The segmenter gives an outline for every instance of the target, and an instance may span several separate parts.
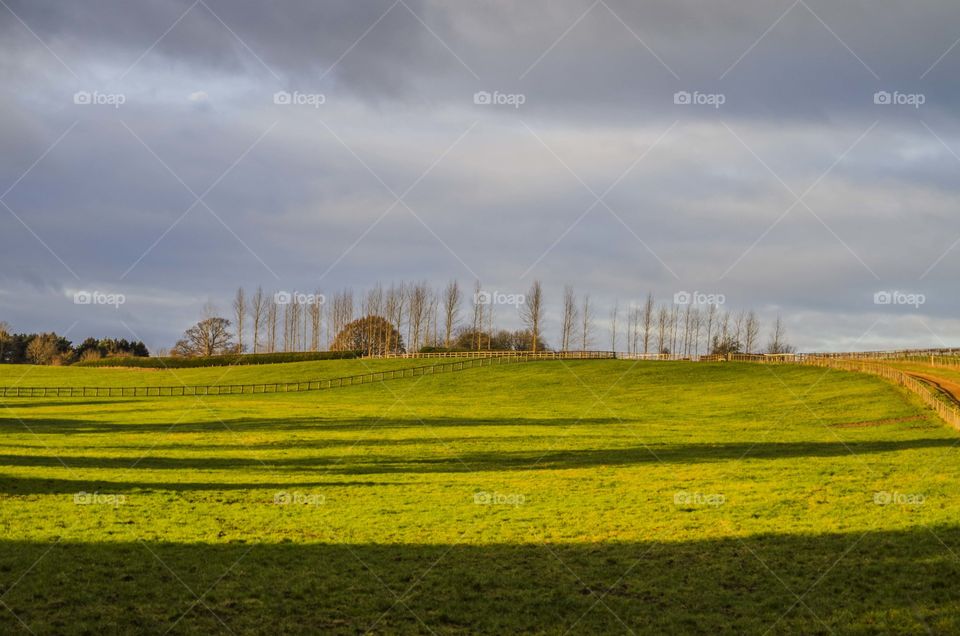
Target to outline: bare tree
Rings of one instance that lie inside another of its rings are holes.
[[[484,302],[491,300],[488,295],[483,292],[480,280],[476,280],[474,288],[473,307],[473,318],[472,325],[473,337],[475,340],[475,346],[476,350],[482,349],[481,336],[483,327],[484,315]]]
[[[408,344],[411,351],[419,351],[423,344],[429,308],[429,289],[426,282],[413,284],[410,290],[408,315],[409,321],[409,329]]]
[[[393,328],[388,330],[385,336],[385,351],[396,351],[401,348],[398,342],[393,342],[394,338],[398,339],[401,332],[405,300],[404,290],[402,285],[398,286],[392,284],[386,293],[384,307],[386,317],[391,324]]]
[[[706,340],[708,348],[712,346],[713,340],[714,330],[716,327],[718,307],[716,304],[710,304],[706,316]]]
[[[669,333],[670,311],[665,305],[661,305],[657,313],[657,346],[659,354],[670,353],[669,348]]]
[[[318,289],[313,296],[313,301],[309,308],[311,328],[310,351],[319,351],[320,349],[322,340],[321,336],[324,296]]]
[[[263,292],[262,287],[259,286],[251,299],[250,310],[250,315],[252,322],[252,349],[253,353],[259,353],[260,337],[260,332],[263,325],[263,321],[265,317],[266,303]]]
[[[767,346],[767,353],[772,354],[787,354],[795,352],[795,348],[786,341],[786,330],[781,317],[778,313],[773,329],[772,329],[769,342]]]
[[[334,294],[330,314],[330,344],[332,347],[332,341],[353,319],[354,312],[353,295],[352,290],[345,289]]]
[[[563,309],[561,327],[561,349],[565,351],[570,350],[572,346],[573,335],[577,321],[577,310],[575,293],[572,287],[567,285],[564,289]]]
[[[757,350],[760,328],[759,321],[754,311],[751,310],[748,314],[745,322],[743,348],[745,353],[753,353]]]
[[[743,334],[745,319],[745,313],[742,309],[736,315],[733,321],[731,336],[734,342],[739,343],[742,348],[743,340]]]
[[[580,316],[581,322],[581,350],[586,351],[592,344],[593,316],[593,308],[590,302],[589,294],[585,294],[584,297]]]
[[[444,341],[444,346],[450,349],[452,334],[456,328],[459,317],[461,298],[461,291],[457,280],[452,280],[445,289],[443,303],[445,334]]]
[[[616,298],[610,315],[611,333],[611,351],[616,351],[617,343],[617,327],[619,308],[619,302]]]
[[[649,346],[651,342],[655,307],[653,293],[648,293],[643,310],[643,353],[646,354],[649,352]],[[658,350],[662,348],[662,333],[661,340]]]
[[[681,346],[683,354],[685,357],[690,355],[692,317],[692,313],[695,310],[692,303],[688,303],[684,310],[682,323],[683,327],[681,341]]]
[[[238,351],[242,353],[244,349],[243,340],[243,334],[246,314],[247,310],[245,292],[240,286],[237,290],[233,303]]]
[[[277,344],[278,312],[279,309],[275,293],[269,301],[267,308],[267,348],[268,352],[272,353],[276,352]]]
[[[541,335],[541,326],[543,307],[542,287],[539,280],[535,280],[527,294],[524,304],[520,308],[521,316],[525,324],[531,333],[531,338],[532,342],[531,347],[532,352],[537,353],[537,344]]]
[[[679,307],[675,303],[671,305],[670,316],[669,336],[670,346],[670,353],[677,353],[678,322],[679,320]]]

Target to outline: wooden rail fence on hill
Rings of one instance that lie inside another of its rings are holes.
[[[927,383],[893,367],[884,364],[865,362],[857,360],[810,356],[804,360],[804,364],[870,374],[882,377],[904,387],[918,396],[925,404],[931,408],[946,422],[960,431],[960,409],[943,399],[941,392]],[[950,395],[949,397],[955,400],[955,396]]]
[[[499,355],[476,355],[458,361],[383,371],[372,371],[362,374],[336,378],[291,382],[241,384],[227,385],[193,385],[102,387],[23,387],[14,386],[0,387],[0,397],[18,398],[23,397],[168,397],[284,393],[325,390],[396,379],[453,372],[473,368],[539,360],[562,359],[611,359],[616,355],[611,352],[542,352],[536,353],[514,352],[477,352],[482,353],[495,353]],[[424,357],[429,354],[417,354]]]

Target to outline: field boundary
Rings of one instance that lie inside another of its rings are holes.
[[[292,382],[202,385],[71,387],[24,387],[12,386],[0,387],[0,398],[42,397],[172,397],[287,393],[326,390],[398,379],[454,372],[475,368],[542,360],[581,359],[613,359],[614,355],[610,352],[548,352],[532,353],[516,352],[516,355],[478,356],[457,361],[390,370],[375,371],[343,377]],[[610,354],[589,356],[576,354],[602,354]]]
[[[804,358],[803,364],[869,374],[881,377],[905,388],[916,395],[942,419],[956,429],[960,431],[960,409],[955,405],[958,397],[945,390],[933,387],[926,381],[917,378],[907,372],[882,364],[863,361],[828,357],[810,356]],[[950,404],[939,396],[944,396],[950,399]]]

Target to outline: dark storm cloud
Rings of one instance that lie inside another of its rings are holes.
[[[923,291],[931,299],[919,316],[944,340],[955,334],[958,305],[951,287],[960,256],[955,218],[960,146],[956,82],[960,48],[953,49],[960,7],[952,3],[694,2],[310,2],[12,2],[1,12],[0,191],[11,210],[0,207],[0,310],[16,327],[53,329],[75,318],[102,336],[130,326],[154,345],[170,344],[208,297],[226,308],[228,292],[238,284],[301,289],[369,284],[379,279],[471,280],[475,276],[502,290],[522,292],[534,277],[544,278],[554,301],[567,280],[603,299],[640,299],[649,288],[666,300],[679,290],[720,290],[734,306],[788,314],[798,344],[817,348],[850,345],[882,315],[889,325],[870,334],[874,346],[901,341],[916,330],[918,316],[873,306],[873,292],[887,288]],[[71,305],[72,289],[120,290],[132,299],[120,312],[91,312]],[[274,105],[275,91],[324,95],[320,107]],[[523,95],[521,107],[474,104],[477,90]],[[73,104],[76,91],[124,95],[121,106]],[[674,103],[677,91],[724,100],[720,105]],[[894,100],[922,96],[921,105],[874,103],[878,91]]]

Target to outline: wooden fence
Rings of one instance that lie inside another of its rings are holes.
[[[447,358],[521,358],[546,360],[569,359],[614,359],[624,356],[612,351],[544,351],[535,353],[527,351],[511,351],[485,350],[483,351],[448,352],[411,353],[395,353],[364,356],[365,358],[386,359],[416,359]]]
[[[284,393],[326,390],[398,379],[454,372],[474,368],[548,359],[540,354],[477,357],[451,362],[383,371],[373,371],[362,374],[335,378],[283,383],[266,383],[222,385],[139,386],[113,387],[0,387],[0,397],[11,398],[34,397],[170,397]]]
[[[935,411],[942,419],[955,428],[960,430],[960,410],[950,397],[929,384],[898,369],[884,364],[868,362],[852,359],[841,359],[823,356],[808,356],[803,359],[804,364],[870,374],[878,376],[900,385],[918,396],[924,403]]]

